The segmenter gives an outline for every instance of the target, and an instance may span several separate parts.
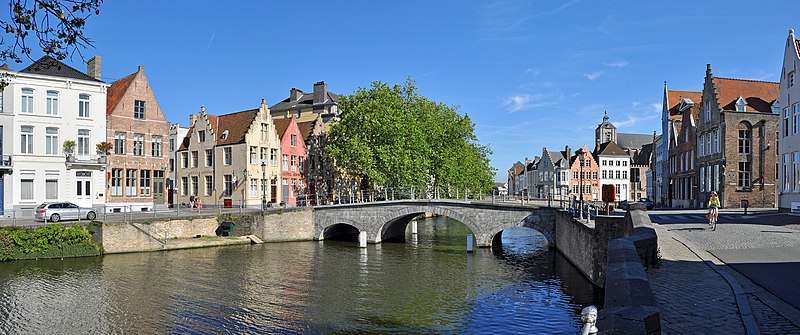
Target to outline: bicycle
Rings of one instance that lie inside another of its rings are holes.
[[[711,231],[715,231],[717,222],[717,218],[718,208],[711,208],[708,215],[709,226],[711,227]]]

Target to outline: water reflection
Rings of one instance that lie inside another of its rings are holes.
[[[528,231],[505,230],[502,250],[478,249],[473,254],[466,254],[465,236],[470,232],[464,225],[445,218],[419,220],[416,243],[387,243],[360,248],[355,243],[332,241],[270,244],[164,252],[115,255],[97,258],[2,263],[0,267],[0,333],[64,334],[69,333],[109,333],[288,334],[411,333],[416,334],[511,333],[577,333],[579,308],[594,302],[590,285],[558,254],[546,249],[546,243]],[[406,241],[414,240],[409,230]]]

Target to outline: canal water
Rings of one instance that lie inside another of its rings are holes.
[[[397,334],[574,334],[579,332],[579,309],[595,302],[596,295],[588,281],[557,252],[548,250],[542,236],[525,227],[505,230],[502,250],[479,249],[467,255],[465,239],[469,231],[463,224],[444,218],[420,220],[416,239],[407,231],[407,243],[386,243],[360,248],[353,242],[297,242],[116,255],[78,259],[23,261],[0,263],[0,334]]]

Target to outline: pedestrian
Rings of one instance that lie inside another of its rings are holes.
[[[189,208],[194,208],[195,206],[195,196],[193,195],[192,194],[189,198]]]
[[[203,207],[203,206],[202,202],[200,198],[197,198],[196,200],[196,204],[198,209],[202,209]]]
[[[712,215],[713,215],[715,223],[718,219],[718,209],[720,206],[720,201],[716,192],[712,190],[711,195],[708,204],[709,211],[707,215],[710,224]]]

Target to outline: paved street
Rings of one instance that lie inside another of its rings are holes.
[[[662,325],[666,333],[752,333],[777,334],[800,333],[800,294],[795,290],[800,273],[800,216],[778,213],[773,210],[755,210],[744,216],[741,210],[722,210],[716,232],[708,229],[704,210],[656,210],[649,213],[658,233],[662,263],[660,268],[648,270],[648,275],[662,310]]]

